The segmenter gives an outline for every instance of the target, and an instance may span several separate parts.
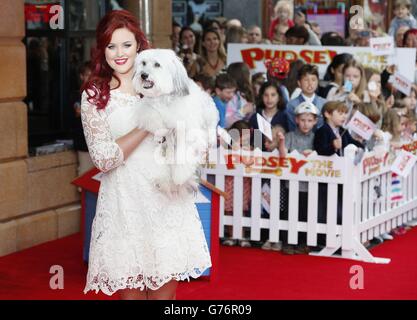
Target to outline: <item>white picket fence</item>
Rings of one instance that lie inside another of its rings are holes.
[[[251,165],[237,163],[240,155],[232,153],[236,163],[232,166],[224,160],[231,157],[230,152],[220,148],[216,153],[217,163],[202,169],[202,177],[214,183],[218,189],[225,190],[225,176],[233,176],[233,215],[225,215],[223,197],[220,203],[220,237],[224,237],[224,226],[233,226],[233,239],[243,239],[243,227],[250,228],[250,240],[259,241],[261,228],[268,229],[270,242],[279,242],[279,230],[288,230],[288,244],[298,244],[298,232],[307,232],[307,246],[317,246],[317,234],[324,234],[326,238],[326,247],[313,255],[344,258],[377,263],[389,263],[390,259],[374,257],[365,247],[363,243],[406,222],[417,218],[417,169],[415,165],[408,177],[402,179],[402,188],[403,199],[399,201],[392,201],[392,179],[388,154],[380,157],[374,153],[366,153],[359,163],[355,165],[356,146],[350,145],[344,150],[345,157],[324,157],[313,154],[306,158],[296,152],[289,154],[286,159],[280,159],[276,153],[255,153],[256,163]],[[298,221],[299,181],[308,182],[307,222]],[[327,223],[318,223],[318,209],[319,187],[322,183],[327,184]],[[269,181],[271,194],[269,218],[261,217],[261,188],[264,181]],[[288,220],[280,219],[280,189],[282,180],[287,181],[289,198],[288,205]],[[251,204],[250,217],[243,216],[243,177],[251,178]],[[342,224],[337,225],[338,185],[343,185],[342,200]],[[341,254],[334,255],[339,248]]]

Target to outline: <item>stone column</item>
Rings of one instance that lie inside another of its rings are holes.
[[[80,216],[79,195],[74,187],[70,183],[76,177],[77,159],[74,152],[64,152],[45,156],[33,157],[28,157],[27,105],[22,101],[26,95],[26,49],[22,41],[25,35],[24,6],[24,0],[0,0],[0,158],[0,257],[45,242],[69,235],[78,232],[80,227]]]
[[[149,24],[149,32],[147,35],[149,40],[154,48],[171,48],[170,38],[172,26],[172,0],[129,0],[126,5],[126,9],[132,12],[140,19],[143,31],[148,31],[144,24]],[[149,14],[145,14],[144,10],[146,10]]]
[[[26,106],[22,101],[26,94],[26,52],[22,40],[25,34],[23,0],[2,0],[0,4],[0,80],[1,86],[0,91],[0,256],[16,251],[16,222],[1,223],[8,215],[19,211],[21,206],[20,199],[25,198],[25,180],[26,164],[23,159],[27,157],[28,146],[27,137],[27,115]]]

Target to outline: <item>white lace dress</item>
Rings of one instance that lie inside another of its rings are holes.
[[[156,143],[150,134],[124,162],[121,148],[115,143],[116,139],[132,130],[135,126],[135,117],[140,116],[135,113],[135,106],[141,102],[139,98],[123,93],[118,90],[113,90],[108,104],[104,110],[98,110],[87,101],[85,92],[82,97],[82,119],[85,136],[93,163],[104,173],[101,181],[95,217],[93,222],[87,280],[84,292],[102,290],[106,295],[111,295],[120,289],[131,288],[148,288],[154,290],[159,288],[172,279],[181,280],[199,277],[211,264],[209,252],[202,227],[192,194],[184,198],[172,200],[156,190],[148,173],[148,166],[157,164],[148,161],[152,157],[143,151],[145,144]]]

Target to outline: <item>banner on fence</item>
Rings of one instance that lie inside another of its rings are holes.
[[[360,171],[360,179],[361,181],[369,179],[373,177],[381,174],[388,171],[390,168],[388,161],[390,153],[386,152],[380,156],[376,155],[374,151],[370,153],[366,153],[363,158],[360,165],[361,170]]]
[[[221,149],[223,161],[226,166],[227,170],[243,170],[243,175],[268,174],[279,176],[292,177],[296,180],[307,181],[325,181],[331,183],[343,183],[346,162],[343,157],[333,156],[332,157],[320,156],[314,152],[307,157],[295,151],[287,155],[287,157],[281,157],[276,153],[261,152],[257,153],[241,152],[242,153]]]
[[[370,67],[382,71],[387,65],[394,64],[398,66],[398,72],[404,76],[410,81],[414,81],[414,68],[410,68],[410,65],[415,65],[416,57],[416,50],[412,48],[396,48],[395,55],[389,56],[375,56],[368,47],[330,46],[308,46],[278,45],[246,44],[229,44],[227,62],[228,65],[235,62],[245,62],[249,67],[252,74],[259,72],[267,72],[264,63],[266,59],[272,59],[278,57],[282,57],[290,61],[300,59],[310,64],[318,65],[320,77],[323,78],[327,68],[334,56],[341,53],[350,53],[365,67]]]

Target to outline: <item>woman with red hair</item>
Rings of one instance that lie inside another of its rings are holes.
[[[103,172],[92,229],[87,280],[84,292],[91,290],[111,295],[118,291],[123,299],[174,299],[178,281],[200,276],[206,268],[211,266],[207,245],[192,195],[186,199],[173,200],[158,191],[158,185],[148,176],[149,165],[155,165],[154,155],[144,151],[159,142],[151,134],[138,128],[138,104],[142,103],[133,86],[134,63],[137,53],[148,48],[149,44],[139,26],[137,19],[127,10],[109,12],[100,22],[96,30],[97,45],[92,58],[92,74],[83,86],[81,113],[84,132],[90,155],[96,167]]]

